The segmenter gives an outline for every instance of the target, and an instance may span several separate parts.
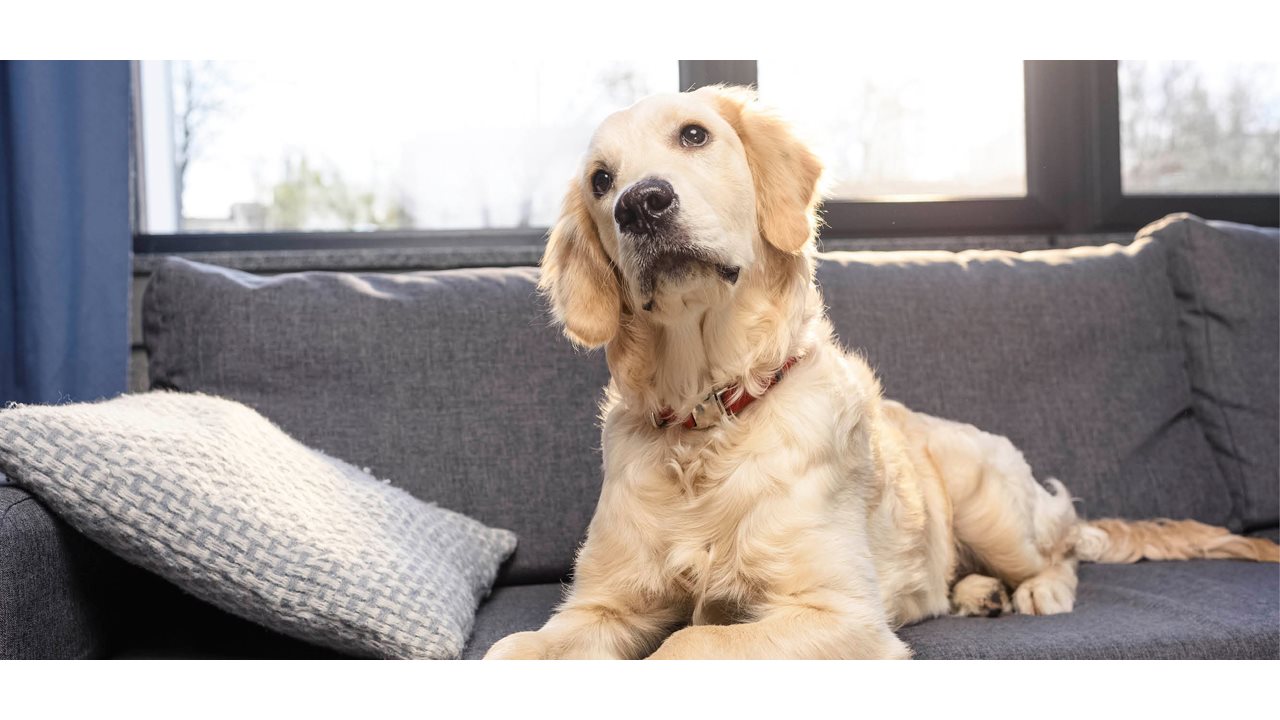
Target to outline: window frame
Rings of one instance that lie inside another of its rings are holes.
[[[824,239],[884,238],[934,236],[1131,232],[1171,212],[1184,211],[1210,218],[1274,227],[1280,224],[1280,195],[1173,195],[1123,194],[1121,184],[1118,61],[1024,61],[1024,79],[1027,194],[1021,197],[980,197],[923,201],[829,201],[823,204]],[[541,248],[548,228],[230,233],[148,233],[143,226],[143,150],[139,134],[138,72],[134,66],[135,130],[131,163],[134,168],[134,252],[138,254],[384,248],[421,248],[463,250],[469,247]],[[756,60],[680,60],[679,91],[719,83],[757,86]]]

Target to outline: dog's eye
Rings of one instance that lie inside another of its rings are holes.
[[[608,171],[602,169],[597,171],[592,175],[591,182],[593,194],[597,198],[601,197],[610,190],[613,184],[613,178]]]
[[[680,133],[680,140],[681,144],[687,147],[695,147],[704,145],[707,141],[709,136],[707,129],[695,124],[684,126]]]

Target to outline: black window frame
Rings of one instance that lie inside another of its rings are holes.
[[[1280,225],[1280,194],[1219,194],[1169,195],[1123,194],[1121,184],[1118,61],[1025,61],[1024,66],[1027,192],[1023,197],[976,197],[923,201],[829,201],[823,205],[824,238],[839,239],[977,235],[1072,234],[1134,231],[1170,212],[1186,211],[1208,218],[1275,227]],[[541,247],[547,228],[510,229],[228,233],[185,233],[157,234],[134,231],[135,254],[380,248],[448,248]],[[719,83],[758,86],[757,63],[753,60],[680,60],[679,90]],[[135,222],[142,222],[142,178],[135,179]],[[134,161],[138,168],[141,149],[135,132]]]

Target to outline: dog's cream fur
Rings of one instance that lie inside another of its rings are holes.
[[[593,140],[582,174],[571,187],[543,259],[543,287],[570,338],[587,347],[605,346],[612,377],[602,409],[604,482],[597,510],[578,556],[573,584],[557,613],[540,630],[514,634],[493,645],[488,658],[907,658],[912,652],[893,632],[902,625],[940,614],[1062,613],[1074,606],[1077,559],[1133,561],[1145,553],[1132,536],[1159,538],[1166,558],[1212,555],[1276,560],[1276,546],[1193,525],[1081,524],[1066,490],[1054,479],[1045,490],[1013,443],[973,427],[917,413],[881,397],[880,385],[864,360],[838,347],[813,280],[813,246],[820,163],[776,117],[756,107],[753,96],[739,89],[709,88],[690,93],[649,98],[606,120]],[[679,227],[711,262],[660,278],[651,296],[641,294],[638,240],[620,233],[613,215],[615,199],[629,186],[648,176],[667,179],[679,195]],[[802,358],[750,408],[707,429],[657,428],[651,415],[665,407],[685,416],[713,389],[736,383],[758,396],[774,372],[790,357]],[[711,140],[703,147],[684,147],[678,140],[680,129],[693,122],[707,128]],[[602,167],[616,178],[612,190],[597,199],[591,192],[591,175]],[[716,274],[715,264],[742,268],[736,284]]]

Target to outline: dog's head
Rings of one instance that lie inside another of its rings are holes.
[[[731,296],[742,274],[756,271],[766,253],[797,254],[813,239],[821,164],[780,119],[758,106],[751,90],[710,86],[693,92],[649,97],[607,118],[595,133],[580,172],[571,185],[543,256],[541,284],[569,338],[586,347],[599,347],[615,337],[624,311],[649,314],[659,323],[673,319],[688,308],[723,302]]]

